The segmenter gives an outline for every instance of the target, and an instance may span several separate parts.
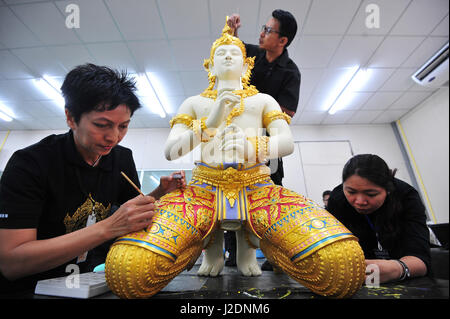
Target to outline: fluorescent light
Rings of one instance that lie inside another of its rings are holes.
[[[1,102],[0,103],[0,112],[1,112],[11,118],[15,118],[15,114],[14,113],[11,109]]]
[[[372,69],[363,69],[356,67],[351,69],[351,71],[346,74],[345,79],[349,78],[345,85],[335,99],[328,111],[331,115],[335,113],[339,110],[345,108],[352,101],[355,96],[355,92],[359,91],[366,83],[372,73]],[[353,74],[350,78],[351,72]]]
[[[51,85],[47,80],[43,78],[38,78],[40,79],[34,79],[33,82],[38,89],[51,100],[53,100],[59,107],[64,108],[65,104],[65,103],[64,99],[60,93],[59,89],[56,88]]]
[[[325,103],[324,109],[326,110],[330,110],[330,109],[336,101],[349,82],[353,77],[357,71],[359,67],[355,66],[350,68],[341,76],[333,90],[332,90]]]
[[[158,76],[157,73],[153,72],[147,72],[146,75],[152,85],[159,100],[163,108],[166,113],[170,113],[171,109],[169,101],[167,97],[168,96],[165,87]]]
[[[159,114],[161,118],[166,118],[166,113],[162,105],[150,80],[146,74],[138,74],[136,78],[137,82],[137,88],[138,90],[137,94],[141,97],[141,101],[143,101],[143,104],[149,108],[153,113]]]
[[[10,122],[13,120],[11,117],[0,111],[0,119],[1,119],[5,121]]]

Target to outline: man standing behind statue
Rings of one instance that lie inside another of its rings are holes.
[[[271,95],[278,103],[283,111],[293,118],[298,106],[301,75],[295,62],[289,58],[287,48],[295,37],[297,30],[297,24],[293,15],[289,12],[278,9],[272,12],[272,16],[265,25],[263,25],[260,33],[259,46],[251,44],[245,44],[248,57],[255,57],[255,63],[250,81],[250,84],[255,86],[259,92]],[[271,178],[276,185],[282,186],[282,180],[284,176],[283,163],[282,159],[278,158],[270,161],[266,164],[271,168]],[[233,14],[227,21],[228,25],[234,32],[234,36],[238,37],[238,30],[241,25],[240,14]],[[226,234],[226,244],[235,246],[235,241],[234,234]],[[262,267],[263,270],[272,270],[271,265],[265,262]],[[234,256],[232,249],[229,255]],[[229,264],[235,264],[232,260]]]

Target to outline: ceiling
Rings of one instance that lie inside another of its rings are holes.
[[[89,62],[127,70],[131,73],[150,72],[159,79],[161,99],[168,115],[163,119],[146,107],[135,112],[130,128],[167,127],[170,119],[185,98],[198,94],[207,86],[207,75],[202,66],[203,59],[208,57],[211,44],[219,35],[225,23],[225,16],[237,12],[241,15],[242,24],[239,35],[244,42],[257,43],[260,27],[269,19],[273,9],[280,8],[293,12],[299,26],[296,38],[288,49],[290,57],[297,63],[302,75],[299,104],[292,125],[319,124],[368,124],[389,123],[398,119],[432,94],[435,90],[416,85],[409,77],[449,40],[449,0],[245,0],[80,0],[58,1],[26,0],[0,0],[0,102],[14,113],[14,120],[10,122],[0,120],[0,130],[67,129],[63,110],[36,89],[32,80],[47,74],[62,82],[65,74],[77,65]],[[332,115],[327,113],[326,99],[339,78],[354,65],[372,69],[372,76],[346,108]],[[65,11],[69,4],[79,5],[80,28],[66,27],[66,19],[73,11]],[[379,7],[379,27],[371,28],[366,27],[366,18],[372,13],[365,10],[370,3]]]

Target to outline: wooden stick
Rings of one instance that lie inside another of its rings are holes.
[[[142,195],[145,196],[141,191],[128,177],[125,173],[121,171],[121,173],[126,180]]]

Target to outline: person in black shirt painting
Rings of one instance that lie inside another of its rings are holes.
[[[39,142],[14,153],[7,164],[0,181],[0,290],[4,293],[33,289],[36,280],[67,275],[65,269],[68,264],[78,264],[81,272],[92,271],[95,266],[104,262],[109,246],[114,238],[149,226],[155,211],[155,201],[168,192],[185,186],[184,172],[177,172],[183,178],[162,177],[158,188],[147,196],[140,195],[121,175],[122,170],[139,188],[140,186],[131,150],[118,145],[127,132],[131,117],[140,104],[134,92],[135,88],[134,82],[124,73],[91,64],[87,64],[77,67],[68,73],[61,88],[66,102],[65,109],[67,123],[70,129],[66,134],[50,135]]]
[[[255,86],[259,92],[271,95],[278,103],[283,111],[291,117],[294,116],[298,106],[301,75],[297,65],[289,57],[287,48],[295,37],[297,30],[297,24],[293,15],[289,12],[278,9],[272,12],[272,16],[262,28],[260,34],[259,45],[245,44],[248,57],[255,57],[255,62],[250,80],[250,84]],[[268,162],[267,164],[271,169],[271,178],[276,185],[282,186],[282,180],[284,176],[283,161],[279,158]],[[241,22],[239,14],[232,14],[229,18],[227,22],[230,28],[234,31],[234,35],[237,37]],[[232,232],[225,233],[226,245],[230,240],[232,248],[235,244],[235,238]],[[261,268],[264,270],[272,270],[271,265],[266,261]],[[232,260],[229,264],[235,264]]]
[[[365,255],[367,265],[376,265],[379,269],[380,283],[427,275],[430,270],[431,262],[429,240],[429,233],[426,223],[425,208],[417,191],[410,185],[394,177],[396,171],[391,171],[385,161],[376,155],[369,154],[355,155],[344,166],[342,177],[343,183],[332,190],[329,199],[327,209],[357,237]]]

